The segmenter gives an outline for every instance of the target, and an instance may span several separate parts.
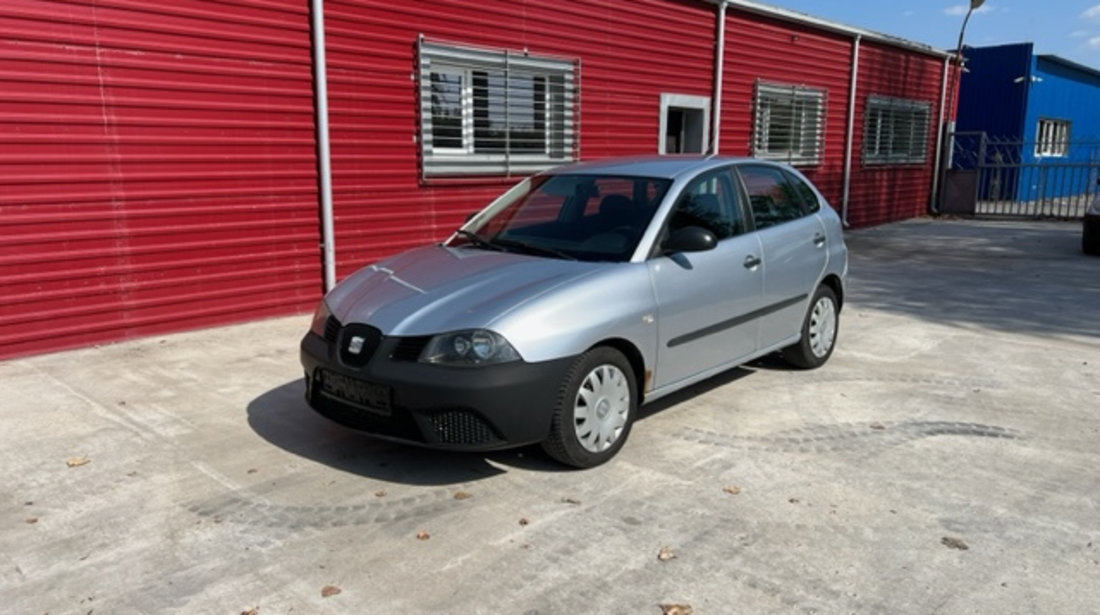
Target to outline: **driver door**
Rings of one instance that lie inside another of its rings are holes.
[[[721,366],[733,365],[752,354],[758,348],[759,320],[752,315],[761,305],[764,282],[761,246],[754,233],[746,233],[746,213],[730,167],[706,173],[692,181],[680,195],[669,216],[664,236],[684,226],[700,226],[714,233],[718,241],[714,249],[701,252],[662,254],[648,260],[649,272],[657,303],[658,350],[653,385],[658,388],[673,384]]]

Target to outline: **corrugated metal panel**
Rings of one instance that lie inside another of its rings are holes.
[[[862,42],[853,137],[854,141],[849,216],[852,226],[866,226],[925,214],[932,182],[936,123],[938,119],[943,70],[943,58],[911,50],[866,41]],[[795,23],[776,21],[730,8],[728,13],[723,102],[722,153],[749,156],[751,149],[754,86],[758,79],[826,89],[828,100],[825,116],[824,153],[819,164],[800,167],[837,209],[841,206],[844,174],[844,155],[853,45],[853,38]],[[926,163],[918,165],[862,165],[861,157],[867,97],[874,95],[917,100],[932,104],[932,120],[927,141],[929,150]]]
[[[936,138],[944,65],[941,59],[882,45],[865,43],[862,47],[856,104],[855,145],[849,219],[852,226],[866,226],[911,218],[925,214],[930,200]],[[872,96],[883,96],[930,103],[932,111],[927,142],[928,152],[924,164],[888,165],[865,165],[861,160],[867,99]]]
[[[657,152],[660,93],[711,95],[715,8],[707,3],[658,0],[576,0],[565,2],[426,0],[405,3],[382,0],[329,0],[326,9],[335,204],[339,277],[366,263],[414,245],[440,239],[462,222],[467,214],[483,206],[516,179],[483,178],[420,182],[415,47],[419,35],[434,40],[579,60],[580,152],[582,158]]]
[[[721,152],[730,155],[750,155],[752,151],[754,100],[755,89],[759,81],[809,87],[824,90],[826,102],[825,106],[822,156],[816,164],[799,166],[800,170],[812,180],[835,207],[840,208],[843,183],[844,152],[852,43],[852,39],[793,23],[774,20],[731,8],[727,13],[723,90],[722,133]]]
[[[306,309],[319,294],[320,282],[308,4],[293,0],[186,0],[152,4],[136,0],[73,1],[7,0],[0,9],[0,195],[0,357],[10,356]]]

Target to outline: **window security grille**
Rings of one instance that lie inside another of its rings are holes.
[[[424,176],[529,174],[576,160],[576,82],[578,70],[576,62],[527,55],[522,52],[487,50],[432,43],[421,39],[419,43],[421,144]]]
[[[824,137],[824,121],[825,91],[801,86],[758,82],[756,88],[753,134],[753,153],[756,157],[787,162],[794,165],[811,165],[820,163]]]
[[[865,164],[922,164],[926,161],[928,152],[931,110],[931,104],[927,102],[878,96],[868,97],[865,121],[863,160]]]
[[[1035,157],[1064,157],[1068,155],[1071,123],[1067,120],[1047,119],[1039,119],[1036,136]]]

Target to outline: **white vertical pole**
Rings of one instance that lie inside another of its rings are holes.
[[[862,35],[856,35],[853,41],[852,61],[848,105],[848,112],[845,143],[845,150],[841,212],[841,218],[844,225],[848,227],[848,220],[854,140],[854,129],[861,43]]]
[[[316,129],[322,232],[324,287],[326,292],[336,285],[336,274],[333,203],[331,177],[327,77],[327,68],[323,0],[311,0],[313,62],[314,86],[316,113]]]

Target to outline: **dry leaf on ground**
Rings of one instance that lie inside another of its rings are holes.
[[[677,557],[676,553],[669,547],[665,546],[658,551],[657,558],[660,561],[667,561]]]
[[[374,496],[379,498],[384,497],[388,494],[385,490],[380,490],[375,492],[374,491]]]
[[[570,497],[563,497],[560,502],[573,505],[579,505],[582,503],[578,500]]]
[[[521,526],[525,526],[529,525],[530,521],[526,518],[525,517],[519,519],[519,525]]]
[[[332,585],[327,585],[322,588],[321,593],[322,598],[326,598],[340,594],[342,591],[339,587]]]
[[[416,536],[417,540],[424,541],[430,539],[430,534],[425,531],[421,531],[416,534]]]
[[[71,468],[76,467],[82,466],[89,463],[90,459],[86,456],[82,456],[80,457],[76,457],[70,458],[66,460],[66,465]]]
[[[471,497],[471,494],[464,491],[458,491],[453,494],[453,498],[456,500],[465,500]]]
[[[258,615],[259,611],[259,607],[256,607],[242,611],[240,615]]]
[[[962,550],[968,550],[969,546],[962,540],[957,538],[949,537],[944,537],[940,540],[943,545],[953,549]]]
[[[741,488],[736,485],[730,485],[723,487],[723,491],[728,494],[737,495],[741,493]]]
[[[693,609],[690,605],[684,604],[660,604],[659,606],[662,610],[663,615],[693,615]]]

